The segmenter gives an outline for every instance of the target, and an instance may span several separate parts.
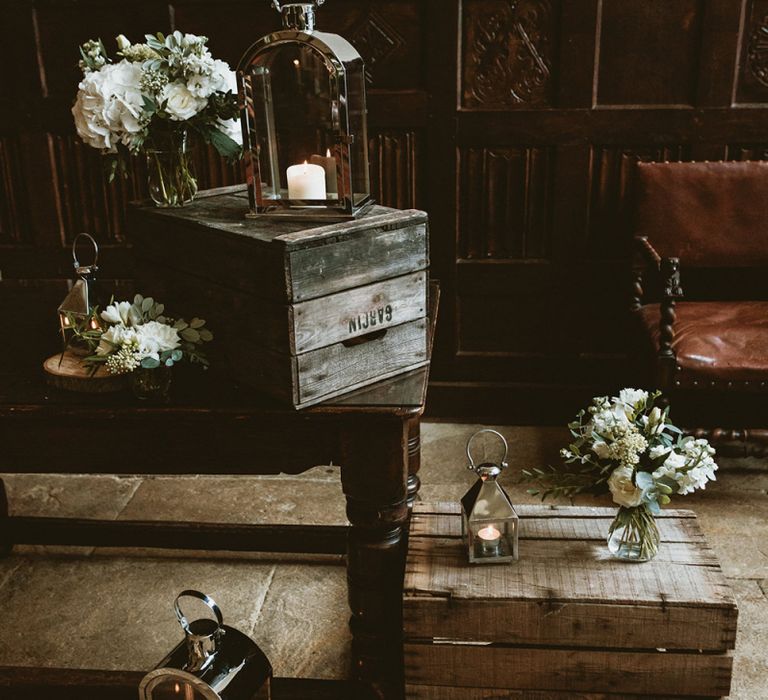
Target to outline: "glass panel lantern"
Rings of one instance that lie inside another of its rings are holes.
[[[284,29],[260,39],[246,51],[238,66],[244,149],[250,209],[249,216],[268,215],[314,220],[343,220],[361,215],[371,204],[368,156],[367,118],[364,63],[360,55],[350,43],[340,36],[315,30],[315,3],[293,3],[282,6],[275,0],[274,5],[282,14]]]
[[[519,523],[518,516],[509,497],[497,480],[503,469],[507,467],[508,446],[503,436],[495,430],[483,429],[474,434],[467,443],[468,468],[477,473],[478,479],[462,499],[462,534],[468,549],[469,562],[477,564],[510,562],[518,559],[518,537]],[[500,463],[484,462],[476,465],[471,454],[471,446],[474,439],[479,435],[489,433],[497,436],[504,445],[504,455]]]
[[[83,331],[92,331],[100,328],[99,318],[94,312],[97,305],[96,297],[96,273],[98,269],[98,246],[94,238],[86,233],[79,233],[72,244],[72,252],[74,268],[78,278],[73,284],[67,295],[57,308],[62,339],[65,347],[69,346],[74,350],[79,350],[77,340],[74,336],[74,330]],[[81,238],[89,239],[93,248],[93,262],[88,265],[81,265],[78,259],[77,246]]]
[[[185,637],[156,668],[143,678],[139,687],[139,700],[271,700],[272,668],[265,655],[251,639],[234,628],[224,625],[221,611],[212,599],[200,591],[186,590],[177,597],[174,607]],[[204,618],[188,622],[180,610],[179,602],[185,596],[203,601],[214,613],[216,620]]]

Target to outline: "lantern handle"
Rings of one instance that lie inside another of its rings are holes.
[[[489,433],[498,437],[504,446],[504,454],[499,465],[502,470],[508,467],[507,457],[508,455],[508,444],[503,435],[494,429],[484,428],[474,433],[467,442],[466,450],[466,454],[469,462],[467,466],[468,470],[476,471],[477,466],[474,461],[471,454],[471,447],[472,443],[476,437],[484,433]]]
[[[220,609],[214,600],[205,594],[196,590],[189,589],[181,592],[176,598],[174,602],[174,610],[178,620],[182,628],[186,634],[191,634],[188,620],[182,613],[179,602],[182,597],[190,597],[200,600],[209,607],[216,617],[218,627],[223,626],[223,616]]]
[[[272,0],[272,5],[278,12],[282,12],[282,8],[280,0]],[[325,0],[312,0],[312,4],[319,7],[320,5],[324,4]],[[298,4],[296,3],[287,3],[290,4]],[[297,3],[300,4],[302,3]]]
[[[72,245],[72,255],[74,267],[77,274],[84,275],[98,270],[99,247],[96,241],[89,233],[81,232],[74,238]],[[78,241],[83,237],[87,238],[91,243],[93,248],[94,254],[93,262],[89,265],[80,265],[77,254],[77,249]]]

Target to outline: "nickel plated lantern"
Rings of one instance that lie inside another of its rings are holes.
[[[224,624],[221,610],[210,597],[198,591],[186,589],[177,597],[174,606],[177,617],[184,632],[184,638],[157,667],[144,677],[139,686],[139,700],[269,700],[271,696],[272,667],[261,649],[245,634]],[[210,608],[216,619],[202,618],[189,622],[180,609],[180,598],[196,598]]]
[[[468,462],[468,468],[477,474],[478,479],[461,500],[462,512],[462,532],[468,551],[469,562],[474,564],[503,563],[518,560],[518,541],[519,519],[514,507],[508,495],[496,479],[507,466],[508,445],[504,437],[493,429],[482,429],[474,434],[468,441],[466,451]],[[493,434],[503,443],[504,455],[499,463],[487,462],[475,464],[471,452],[472,442],[481,434]]]
[[[371,204],[368,155],[367,116],[364,62],[357,50],[343,37],[315,30],[315,10],[324,0],[281,4],[280,0],[273,0],[273,5],[282,15],[283,29],[261,38],[246,51],[238,66],[244,150],[250,210],[248,216],[268,215],[299,219],[335,221],[354,218],[364,213]]]

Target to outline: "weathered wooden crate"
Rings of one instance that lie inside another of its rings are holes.
[[[666,510],[658,519],[663,542],[655,560],[637,565],[610,559],[604,542],[614,509],[534,506],[520,506],[520,561],[506,566],[469,566],[462,541],[459,504],[450,503],[416,503],[412,517],[403,599],[406,697],[421,700],[546,700],[653,697],[722,697],[729,693],[738,609],[715,556],[706,543],[692,511]]]
[[[300,408],[427,364],[427,340],[426,336],[428,240],[426,213],[415,210],[400,211],[377,206],[360,219],[328,225],[243,217],[249,203],[242,187],[205,192],[191,205],[177,210],[135,206],[129,213],[129,228],[141,271],[152,270],[153,281],[162,283],[164,298],[183,299],[184,306],[207,319],[236,376],[244,382]]]

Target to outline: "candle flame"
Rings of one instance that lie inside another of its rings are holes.
[[[326,152],[326,157],[331,157],[331,153],[329,147]]]
[[[294,59],[294,61],[293,62],[296,67],[299,67],[300,65],[300,61],[298,59]]]

